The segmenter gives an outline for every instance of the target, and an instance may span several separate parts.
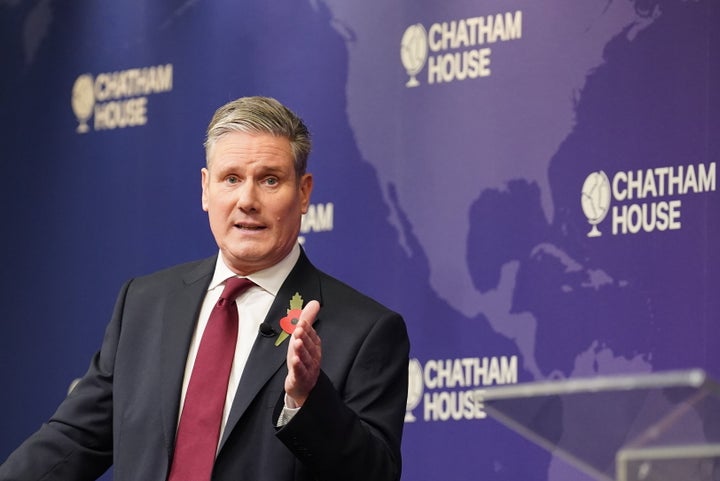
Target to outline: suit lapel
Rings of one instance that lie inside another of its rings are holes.
[[[239,385],[221,442],[221,449],[228,437],[251,403],[265,385],[278,370],[285,370],[288,339],[278,346],[274,346],[278,335],[267,337],[258,334],[241,377]],[[264,321],[271,325],[277,334],[283,331],[280,325],[280,319],[286,316],[289,309],[289,302],[295,293],[299,293],[303,299],[303,306],[311,300],[315,299],[322,303],[320,284],[318,273],[302,251],[300,258],[279,291]]]
[[[182,285],[168,295],[162,328],[161,363],[161,372],[164,378],[160,380],[161,388],[161,399],[162,419],[168,455],[172,455],[179,411],[180,396],[188,350],[195,326],[197,318],[213,272],[216,259],[213,257],[202,262],[182,278]]]

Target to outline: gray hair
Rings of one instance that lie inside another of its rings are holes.
[[[287,138],[290,142],[295,164],[295,168],[298,179],[306,172],[307,162],[311,149],[311,141],[309,131],[301,118],[274,98],[254,96],[239,98],[224,105],[217,109],[208,127],[204,144],[207,159],[208,152],[218,139],[230,132],[265,133]]]

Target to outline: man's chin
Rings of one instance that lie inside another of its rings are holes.
[[[248,275],[271,266],[277,261],[267,250],[255,249],[245,247],[241,249],[223,250],[223,257],[226,264],[237,273],[241,275]]]

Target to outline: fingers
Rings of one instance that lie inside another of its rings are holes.
[[[288,375],[285,382],[286,393],[301,407],[317,381],[319,374],[322,354],[321,349],[321,341],[312,325],[316,319],[320,306],[317,301],[310,301],[303,310],[296,328],[292,335],[288,347],[287,359]]]
[[[319,368],[322,354],[321,351],[321,341],[315,330],[308,324],[301,321],[293,334],[288,347],[288,368],[294,375],[300,379],[310,378],[312,380],[312,375],[319,373]]]

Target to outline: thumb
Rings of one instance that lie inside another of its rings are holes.
[[[306,321],[311,326],[315,321],[320,309],[320,303],[316,300],[310,300],[302,310],[299,321]]]

